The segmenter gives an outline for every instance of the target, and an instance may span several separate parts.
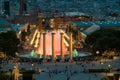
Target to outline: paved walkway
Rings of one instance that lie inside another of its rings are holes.
[[[86,61],[77,62],[76,64],[76,62],[70,63],[66,62],[68,63],[43,63],[44,64],[31,63],[27,62],[29,63],[20,63],[19,68],[20,69],[22,68],[30,70],[28,69],[31,69],[39,70],[43,71],[35,74],[34,74],[33,78],[34,76],[35,80],[99,80],[107,75],[106,73],[84,73],[83,71],[84,69],[99,68],[108,68],[108,67],[112,68],[116,69],[114,68],[119,68],[120,64],[120,57],[115,58],[117,59],[111,60],[103,59],[99,61],[94,61],[90,62]],[[8,71],[10,70],[8,69],[13,69],[13,67],[16,63],[12,64],[2,64],[3,68],[3,70]]]

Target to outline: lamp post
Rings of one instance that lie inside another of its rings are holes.
[[[109,73],[107,74],[105,75],[107,75],[109,79],[113,78],[113,80],[116,80],[113,72],[111,72],[111,64],[108,64],[108,67],[107,65]]]
[[[96,53],[97,57],[96,57],[98,61],[98,54],[100,53],[97,49]]]
[[[110,69],[111,65],[109,63],[107,66],[107,69],[110,73]],[[106,77],[108,74],[108,72],[106,72]]]
[[[33,71],[34,64],[31,64],[32,68]]]
[[[96,50],[97,57],[100,52],[97,50],[97,52]]]
[[[111,66],[111,65],[109,63],[108,68],[110,72],[111,68],[110,70]]]

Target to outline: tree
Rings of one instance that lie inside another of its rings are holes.
[[[21,40],[24,42],[26,40],[27,32],[26,33],[24,29],[21,33]]]
[[[120,34],[119,36],[120,32],[120,31],[116,30],[108,29],[102,29],[97,31],[96,31],[89,35],[87,37],[85,41],[86,43],[87,44],[91,46],[92,46],[92,50],[95,55],[96,53],[96,52],[98,49],[100,53],[102,53],[107,50],[111,50],[116,49],[118,51],[120,51],[119,49],[120,45],[119,42],[120,44]]]
[[[14,56],[16,51],[17,53],[18,51],[18,45],[20,42],[16,35],[16,32],[14,31],[6,31],[8,32],[4,32],[0,33],[0,51],[1,51],[7,54],[8,55]]]
[[[27,35],[29,36],[31,32],[30,31],[30,25],[28,25],[27,30]]]

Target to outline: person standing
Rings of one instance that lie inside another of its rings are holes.
[[[20,80],[18,79],[19,77],[19,71],[17,67],[15,65],[14,68],[12,72],[13,76],[14,76],[14,80]]]

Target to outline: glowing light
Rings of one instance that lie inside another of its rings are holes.
[[[56,55],[60,55],[61,51],[61,37],[60,33],[63,31],[59,30],[57,31],[48,31],[44,32],[46,33],[45,37],[46,35],[45,39],[46,38],[45,42],[46,50],[46,55],[52,55],[52,37],[51,33],[55,33],[54,38],[54,47],[55,53]],[[43,55],[43,34],[41,34],[40,37],[38,48],[37,47],[36,53],[41,55],[42,53]],[[64,39],[63,52],[65,54],[69,54],[65,52],[67,52],[67,50],[66,48],[68,47],[66,47],[68,44]],[[67,45],[66,45],[66,44],[67,44]]]
[[[17,34],[17,38],[20,38],[21,32],[20,30]]]
[[[38,31],[37,36],[37,38],[35,42],[35,47],[37,47],[39,42],[40,33]]]
[[[36,30],[30,43],[32,45],[34,41],[36,35],[38,31],[39,30]]]
[[[67,38],[69,40],[70,39],[68,35],[62,30],[60,30],[60,32],[64,33],[65,38]]]

